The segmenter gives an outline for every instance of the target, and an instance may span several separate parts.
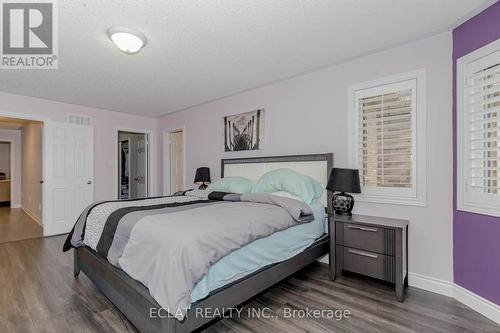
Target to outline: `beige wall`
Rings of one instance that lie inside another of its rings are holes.
[[[4,172],[6,176],[6,180],[10,178],[10,143],[6,142],[0,142],[0,172]]]
[[[11,186],[10,200],[12,208],[21,208],[21,141],[21,130],[5,129],[0,129],[0,141],[9,142],[11,143],[11,168],[10,172]]]
[[[43,179],[42,170],[43,170],[42,139],[42,123],[30,123],[23,125],[22,131],[22,201],[21,199],[22,208],[36,220],[41,224],[42,218],[42,186],[39,181]]]

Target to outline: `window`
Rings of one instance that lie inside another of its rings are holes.
[[[500,216],[500,39],[457,60],[457,202],[457,208],[461,210],[490,215]]]
[[[425,70],[420,70],[353,86],[349,89],[350,147],[350,167],[359,169],[362,192],[357,200],[386,203],[417,205],[425,205]]]

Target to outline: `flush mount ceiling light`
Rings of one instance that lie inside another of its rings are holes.
[[[110,39],[112,40],[116,47],[125,53],[130,54],[137,54],[146,44],[147,40],[145,36],[140,32],[136,30],[127,27],[117,26],[113,26],[108,29],[107,33]]]

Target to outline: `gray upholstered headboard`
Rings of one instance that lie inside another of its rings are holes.
[[[294,155],[286,156],[253,157],[245,158],[221,159],[221,177],[234,176],[240,176],[245,177],[251,180],[256,181],[265,173],[271,170],[282,168],[288,168],[311,177],[318,181],[325,187],[328,181],[329,175],[333,166],[333,153],[327,153],[323,154]],[[326,191],[321,200],[331,213],[331,193]]]

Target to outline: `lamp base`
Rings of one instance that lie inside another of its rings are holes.
[[[354,204],[354,200],[353,196],[345,193],[346,192],[340,192],[342,193],[335,194],[333,195],[332,204],[335,214],[335,215],[348,216],[352,216],[352,211]]]
[[[199,190],[205,190],[208,186],[209,185],[203,184],[199,186]]]

